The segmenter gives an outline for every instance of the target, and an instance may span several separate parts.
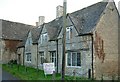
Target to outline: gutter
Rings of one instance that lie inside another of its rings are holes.
[[[56,50],[57,54],[56,52],[57,56],[57,74],[58,72],[58,65],[59,67],[58,60],[58,40],[56,40]]]

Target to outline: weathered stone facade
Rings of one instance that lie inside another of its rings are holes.
[[[119,15],[116,7],[114,2],[100,2],[98,3],[83,9],[79,11],[74,12],[70,14],[67,14],[67,18],[66,39],[66,52],[65,57],[66,55],[65,71],[66,75],[72,75],[88,77],[93,77],[98,80],[104,79],[105,80],[118,79],[118,63],[118,31],[118,25]],[[24,56],[25,65],[27,66],[31,66],[36,68],[38,65],[38,68],[43,70],[43,63],[53,62],[54,63],[56,68],[56,72],[61,73],[62,67],[62,56],[63,51],[62,44],[63,29],[62,31],[63,23],[62,17],[60,17],[48,23],[46,23],[42,25],[42,30],[38,33],[41,35],[38,35],[37,40],[37,44],[34,44],[32,35],[30,33],[28,34],[25,46],[25,50],[27,49],[31,55],[31,60],[30,62],[26,62],[26,56]],[[29,38],[30,46],[27,42]],[[24,54],[25,55],[26,54],[26,50]],[[20,52],[23,53],[23,50]]]
[[[96,32],[100,39],[103,40],[103,46],[104,54],[102,54],[100,55],[101,57],[102,58],[98,57],[97,53],[94,52],[95,56],[95,64],[94,62],[95,68],[95,75],[96,79],[101,79],[102,76],[104,80],[105,78],[106,80],[110,79],[114,79],[112,78],[117,79],[118,77],[118,63],[119,65],[118,60],[118,23],[119,17],[118,12],[115,6],[115,3],[111,2],[106,6],[106,8],[102,14],[100,20],[99,20],[97,25],[96,26],[94,34],[95,35],[96,35],[95,32]],[[94,40],[95,40],[95,36],[94,35]],[[105,55],[103,56],[101,55]]]
[[[24,47],[19,47],[17,50],[17,60],[18,64],[23,65],[24,65]]]
[[[17,57],[16,53],[17,55],[16,50],[17,46],[20,41],[8,40],[3,40],[1,46],[2,44],[2,53],[1,51],[2,55],[2,62],[5,63],[9,62],[11,60],[16,60],[17,58]]]

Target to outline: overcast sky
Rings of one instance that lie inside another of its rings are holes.
[[[24,23],[26,24],[35,25],[35,21],[36,22],[38,21],[38,17],[41,16],[45,16],[45,22],[48,22],[56,18],[56,6],[61,5],[62,7],[63,3],[63,0],[0,0],[0,19],[8,20],[16,22]],[[67,0],[67,13],[70,13],[81,9],[85,7],[89,6],[98,2],[103,1],[101,0]],[[117,8],[118,6],[118,4],[119,0],[114,0],[116,4]]]

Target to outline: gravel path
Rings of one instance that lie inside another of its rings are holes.
[[[2,69],[2,80],[19,80],[19,79],[13,76],[13,75]]]

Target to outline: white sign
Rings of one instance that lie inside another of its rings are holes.
[[[55,71],[55,68],[54,63],[43,63],[43,67],[45,75],[48,74],[53,74],[53,71]]]

